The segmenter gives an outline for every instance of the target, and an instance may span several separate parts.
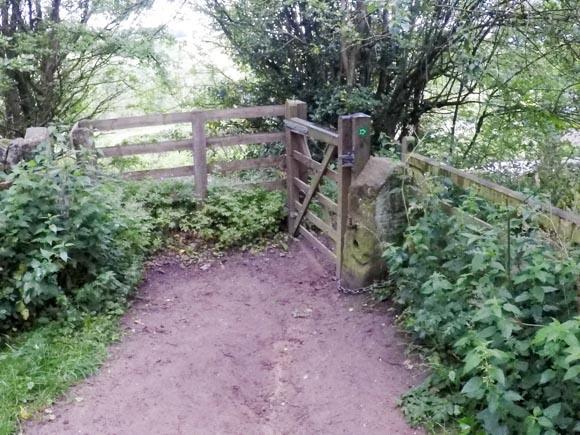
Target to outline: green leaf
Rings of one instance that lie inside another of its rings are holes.
[[[522,314],[519,308],[514,305],[509,303],[505,303],[503,306],[504,311],[507,311],[512,313],[516,315],[517,316],[521,316]]]
[[[560,413],[561,409],[561,403],[556,403],[543,410],[543,415],[544,415],[552,420],[557,417]]]
[[[504,393],[504,398],[512,402],[516,402],[524,399],[523,398],[519,393],[518,393],[512,390],[509,390]]]
[[[548,370],[543,371],[540,378],[540,384],[544,384],[548,382],[553,379],[556,375],[556,373],[555,371],[551,369],[546,369]]]
[[[578,376],[580,375],[580,365],[576,365],[567,370],[567,371],[563,379],[565,381],[572,379],[574,379],[578,380]]]
[[[485,259],[485,255],[480,253],[479,253],[474,256],[472,260],[471,265],[472,272],[477,272],[481,270],[484,264]]]
[[[532,287],[530,290],[531,293],[535,299],[539,302],[543,302],[544,300],[545,293],[543,288],[538,286],[539,287]]]
[[[477,352],[473,351],[471,351],[466,357],[464,360],[465,364],[463,368],[463,373],[464,375],[470,372],[471,371],[480,364],[481,360],[481,358]]]
[[[553,423],[547,417],[543,416],[541,416],[538,420],[538,422],[542,427],[551,428],[553,427]]]
[[[483,385],[483,381],[481,377],[473,377],[464,385],[461,391],[465,395],[470,398],[479,399],[483,397],[485,391]]]

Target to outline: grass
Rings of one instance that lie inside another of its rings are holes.
[[[107,346],[119,337],[118,320],[108,317],[88,317],[75,327],[69,323],[55,322],[40,326],[29,332],[24,333],[2,342],[0,349],[0,435],[6,435],[19,432],[20,421],[28,419],[36,412],[49,405],[60,396],[74,383],[94,373],[108,355]]]

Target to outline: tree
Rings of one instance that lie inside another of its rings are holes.
[[[457,119],[459,107],[478,103],[477,96],[483,95],[484,101],[499,83],[484,80],[496,66],[496,60],[501,53],[507,53],[526,35],[545,41],[541,45],[552,44],[560,37],[565,36],[562,49],[574,46],[569,36],[575,19],[574,4],[564,1],[557,7],[549,1],[506,0],[402,0],[391,2],[376,0],[272,0],[206,0],[205,10],[225,38],[227,48],[239,64],[251,71],[264,93],[279,101],[293,95],[315,106],[314,114],[319,120],[334,122],[337,114],[358,110],[373,114],[375,130],[395,139],[413,132],[420,132],[420,122],[423,114],[450,109]],[[541,35],[547,26],[549,16],[550,37]],[[519,75],[533,67],[533,63],[526,63]],[[522,31],[532,25],[535,32]]]
[[[59,0],[38,0],[34,2],[26,0],[3,0],[0,4],[0,54],[2,58],[0,69],[0,91],[4,105],[0,133],[4,136],[19,136],[30,126],[44,126],[51,122],[72,122],[82,116],[91,117],[105,109],[111,101],[128,88],[120,69],[125,64],[137,63],[151,65],[159,64],[153,42],[162,35],[161,29],[143,30],[133,30],[122,26],[129,18],[150,6],[150,0],[124,0],[113,2],[94,0],[83,0],[79,2],[63,2]]]

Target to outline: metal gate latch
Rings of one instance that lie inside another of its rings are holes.
[[[344,167],[353,167],[355,159],[354,153],[352,152],[348,152],[347,154],[343,154],[339,156],[339,157],[341,161],[341,165]]]

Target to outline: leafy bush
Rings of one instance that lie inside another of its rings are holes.
[[[234,246],[253,245],[278,232],[285,216],[285,205],[282,192],[271,192],[258,189],[246,191],[216,190],[211,191],[204,205],[195,216],[195,220],[191,223],[191,227],[204,239],[215,242],[217,248],[226,248]]]
[[[193,215],[198,207],[198,201],[195,197],[193,181],[167,180],[142,180],[140,181],[128,181],[124,183],[123,199],[126,203],[139,203],[148,213],[152,227],[163,235],[190,227]]]
[[[152,228],[158,232],[158,238],[165,238],[171,233],[180,232],[189,233],[211,243],[218,249],[257,244],[278,232],[285,217],[285,205],[283,194],[259,189],[242,191],[225,188],[211,188],[207,199],[202,203],[196,199],[192,181],[167,180],[159,181],[151,181],[127,182],[124,192],[125,201],[139,203],[148,211]],[[156,247],[161,243],[155,243]]]
[[[60,314],[72,315],[78,310],[90,312],[117,310],[134,284],[140,279],[142,259],[148,246],[149,230],[141,210],[128,204],[121,204],[119,190],[114,185],[102,183],[87,176],[81,167],[68,163],[48,164],[40,158],[20,165],[7,177],[13,184],[8,190],[0,192],[0,320],[3,328],[31,320],[36,317]]]
[[[431,374],[425,383],[406,394],[402,399],[403,411],[414,424],[422,422],[431,428],[458,423],[461,432],[502,434],[515,433],[538,434],[570,433],[580,430],[578,423],[580,372],[580,318],[576,314],[577,279],[580,275],[579,251],[573,248],[561,249],[537,234],[528,220],[511,210],[503,210],[487,216],[496,225],[490,228],[475,225],[460,215],[447,214],[435,198],[411,207],[422,211],[414,224],[407,229],[404,245],[390,246],[385,253],[392,277],[396,285],[395,298],[404,308],[400,321],[429,351]],[[473,208],[473,197],[467,196],[462,203],[464,209]],[[512,230],[507,233],[509,219]]]

